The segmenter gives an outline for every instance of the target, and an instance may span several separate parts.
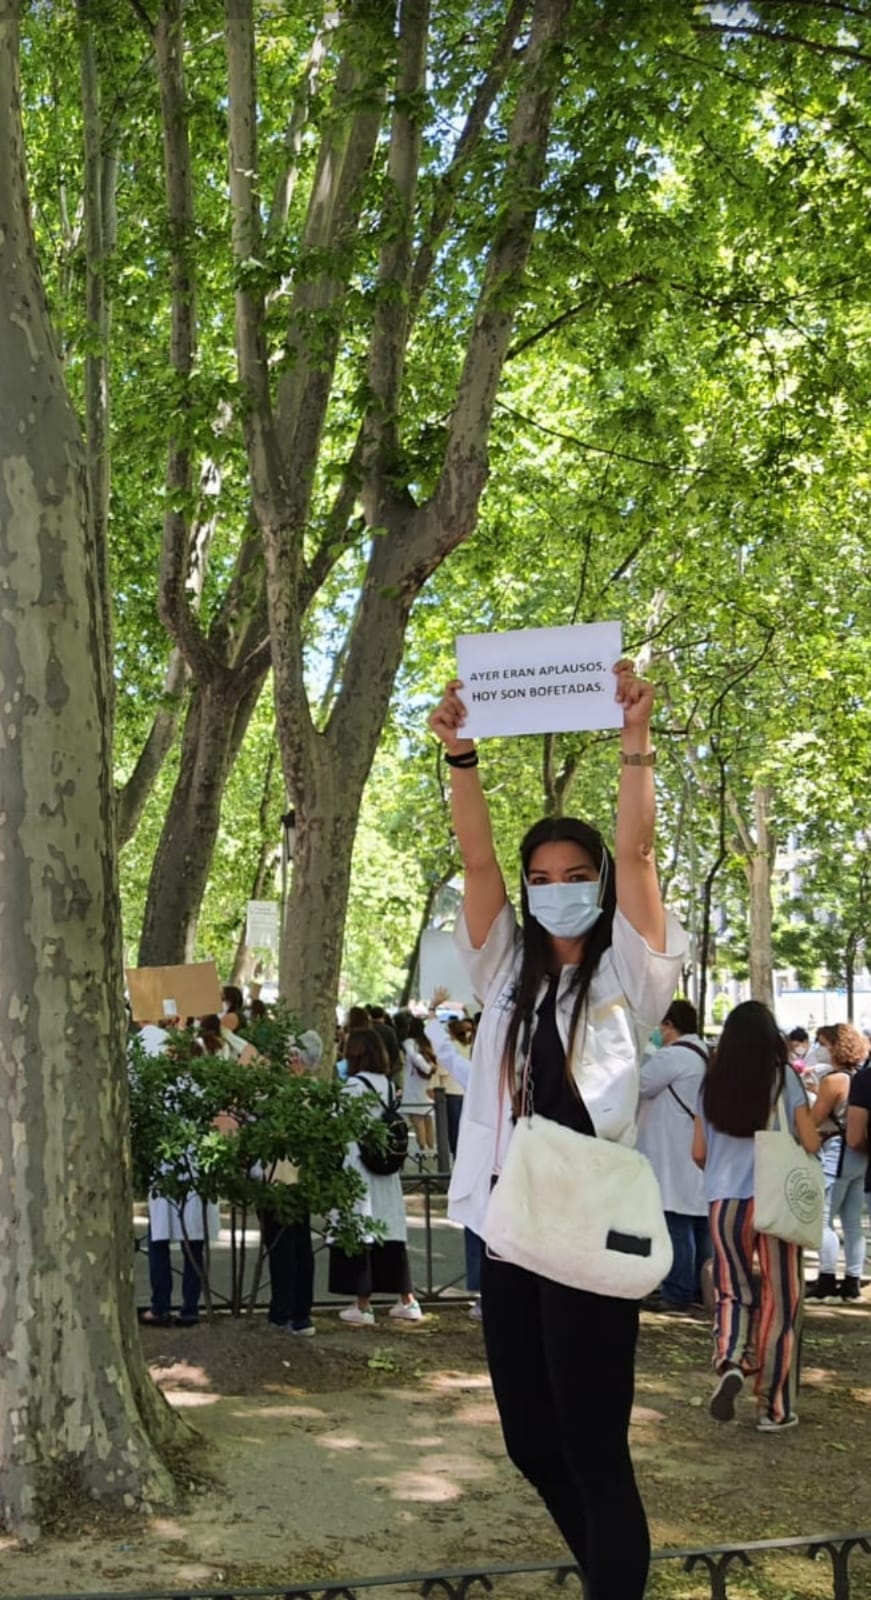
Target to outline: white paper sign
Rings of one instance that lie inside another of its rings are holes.
[[[423,932],[420,946],[418,991],[421,997],[428,1000],[437,988],[447,988],[449,999],[475,1009],[481,1002],[476,999],[465,965],[462,960],[451,933],[440,929],[429,928]]]
[[[279,940],[278,903],[274,901],[252,901],[247,903],[246,936],[246,945],[252,948],[260,948],[277,951]]]
[[[615,699],[616,681],[612,669],[622,655],[622,627],[618,621],[457,637],[458,675],[464,686],[460,693],[468,713],[461,735],[471,738],[566,731],[615,729],[623,726],[623,714]]]

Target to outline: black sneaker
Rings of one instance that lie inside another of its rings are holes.
[[[735,1415],[735,1402],[743,1387],[745,1374],[737,1367],[729,1367],[722,1373],[709,1405],[710,1415],[719,1422],[731,1422]]]
[[[859,1300],[861,1297],[861,1280],[857,1277],[849,1276],[845,1276],[838,1285],[838,1292],[842,1301]]]
[[[839,1286],[834,1273],[820,1273],[816,1281],[806,1286],[805,1293],[805,1299],[823,1301],[829,1299],[837,1299],[841,1297]]]

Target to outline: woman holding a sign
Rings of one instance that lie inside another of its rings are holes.
[[[685,949],[683,933],[662,906],[653,849],[655,806],[650,722],[654,690],[623,660],[616,667],[615,697],[623,713],[614,857],[594,826],[571,818],[547,818],[532,826],[520,844],[520,919],[509,902],[494,845],[474,744],[462,735],[466,712],[458,680],[449,684],[429,723],[444,747],[450,773],[453,823],[465,870],[464,904],[455,932],[482,1007],[450,1193],[450,1215],[487,1240],[502,1169],[504,1195],[510,1191],[508,1157],[516,1133],[544,1122],[573,1149],[598,1150],[644,1164],[634,1150],[640,1050],[672,999]],[[606,1237],[614,1270],[588,1289],[568,1286],[572,1270],[557,1277],[550,1250],[542,1248],[542,1263],[487,1248],[482,1271],[482,1309],[488,1359],[508,1453],[542,1497],[586,1577],[590,1600],[642,1600],[649,1561],[649,1535],[628,1449],[639,1298],[626,1297],[634,1268],[654,1249],[650,1240],[612,1229]],[[571,1161],[548,1198],[533,1221],[557,1240],[565,1212],[578,1211]]]

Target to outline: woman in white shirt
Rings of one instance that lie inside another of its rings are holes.
[[[329,1293],[354,1296],[350,1304],[338,1314],[342,1321],[359,1326],[374,1327],[376,1317],[371,1304],[373,1294],[391,1292],[398,1296],[388,1315],[398,1320],[419,1321],[423,1314],[413,1291],[407,1248],[407,1224],[400,1173],[376,1174],[366,1165],[358,1143],[354,1142],[348,1147],[344,1163],[361,1177],[366,1192],[355,1208],[362,1218],[382,1223],[385,1237],[377,1240],[370,1234],[361,1253],[349,1257],[334,1241],[329,1244]],[[384,1046],[373,1028],[349,1029],[344,1048],[349,1073],[342,1092],[351,1095],[366,1095],[386,1106],[394,1092],[388,1074],[388,1061]]]
[[[522,1064],[531,1061],[534,1110],[584,1134],[634,1144],[640,1048],[672,999],[684,951],[684,937],[662,906],[653,849],[655,804],[649,728],[654,691],[623,661],[616,670],[616,697],[624,717],[614,859],[596,829],[573,819],[549,818],[535,825],[521,843],[520,925],[507,898],[472,742],[461,735],[465,712],[458,682],[450,683],[429,724],[443,743],[450,772],[453,822],[465,869],[465,899],[455,936],[466,958],[475,992],[483,1002],[450,1192],[450,1215],[483,1235],[489,1194],[511,1138]],[[650,1541],[628,1449],[638,1318],[638,1303],[579,1291],[485,1254],[482,1273],[482,1310],[487,1354],[508,1454],[541,1495],[585,1576],[589,1600],[640,1600],[645,1590]]]
[[[424,1157],[435,1151],[433,1093],[437,1065],[434,1053],[425,1033],[423,1020],[407,1010],[399,1010],[393,1018],[400,1045],[403,1067],[402,1111],[411,1123],[420,1153]]]

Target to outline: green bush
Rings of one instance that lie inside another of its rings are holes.
[[[281,1013],[250,1031],[258,1059],[247,1064],[199,1053],[192,1031],[174,1031],[163,1055],[149,1057],[135,1038],[129,1049],[131,1142],[136,1193],[158,1192],[181,1207],[193,1195],[251,1212],[266,1212],[289,1224],[311,1213],[330,1217],[330,1234],[346,1253],[358,1253],[377,1227],[357,1214],[354,1207],[366,1191],[358,1174],[343,1165],[347,1145],[365,1134],[377,1140],[387,1137],[373,1098],[343,1095],[341,1084],[291,1072],[286,1064],[298,1034],[291,1018]],[[282,1181],[284,1161],[297,1168],[296,1182]],[[218,1116],[233,1117],[234,1125],[221,1132],[214,1124]]]

